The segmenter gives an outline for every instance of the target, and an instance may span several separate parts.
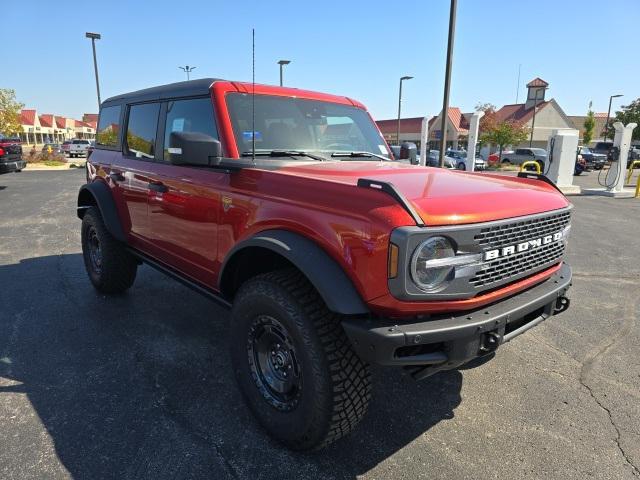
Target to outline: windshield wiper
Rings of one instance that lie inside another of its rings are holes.
[[[338,158],[375,158],[379,159],[383,161],[390,161],[390,159],[381,155],[369,152],[361,151],[354,151],[352,152],[335,152],[331,154],[331,157]]]
[[[326,161],[326,159],[320,156],[314,155],[303,151],[291,150],[272,150],[270,151],[265,151],[255,152],[248,151],[242,152],[241,156],[244,157],[260,156],[279,157],[287,157],[285,156],[295,157],[297,156],[310,158],[317,161]]]

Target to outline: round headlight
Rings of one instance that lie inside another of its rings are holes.
[[[413,254],[411,264],[411,275],[413,280],[420,289],[426,292],[431,292],[439,289],[445,285],[452,277],[454,273],[455,267],[447,265],[443,266],[438,265],[438,262],[429,262],[433,260],[449,258],[455,256],[455,251],[450,241],[443,237],[432,237],[419,244]]]

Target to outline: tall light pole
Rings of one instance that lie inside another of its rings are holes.
[[[188,65],[184,66],[186,67],[177,67],[183,70],[186,73],[188,82],[190,79],[190,72],[194,70],[194,69],[198,67],[194,67],[196,66],[191,67]]]
[[[537,106],[538,97],[538,93],[541,89],[537,89],[535,93],[534,102],[534,108],[533,112],[532,125],[530,135],[529,147],[531,148],[532,147],[532,143],[535,126],[535,122]],[[543,87],[543,91],[547,87]]]
[[[444,168],[444,160],[446,145],[446,128],[448,116],[449,98],[451,73],[455,28],[457,4],[457,0],[451,0],[448,39],[447,57],[446,61],[445,82],[443,99],[443,103],[441,125],[441,146],[439,154],[439,163],[441,168]]]
[[[95,41],[101,39],[101,35],[97,33],[87,32],[85,33],[86,38],[90,38],[92,43],[93,57],[95,76],[97,93],[98,103],[98,107],[100,107],[101,101],[100,95],[99,80],[97,62],[96,56]]]
[[[605,126],[605,130],[604,141],[608,140],[607,139],[608,133],[608,128],[609,124],[611,107],[612,103],[612,99],[624,96],[621,94],[611,95],[610,97],[607,115]]]
[[[279,60],[277,63],[279,64],[280,82],[280,86],[283,86],[283,66],[286,65],[290,64],[292,62],[289,60]]]
[[[413,78],[412,76],[404,76],[400,78],[399,89],[398,107],[397,130],[397,144],[400,145],[400,132],[401,114],[402,92],[402,82],[406,80],[409,80]]]

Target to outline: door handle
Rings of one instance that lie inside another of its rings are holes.
[[[148,184],[148,188],[153,191],[161,193],[164,193],[168,191],[168,187],[161,182],[151,182],[149,183]]]
[[[109,177],[112,181],[117,182],[121,182],[125,180],[125,176],[120,173],[116,172],[111,172],[110,174],[109,172]]]

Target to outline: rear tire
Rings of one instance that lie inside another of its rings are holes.
[[[502,164],[509,165],[511,164],[510,160],[508,159],[503,159],[502,162]]]
[[[314,288],[301,273],[294,269],[286,269],[257,276],[243,284],[234,300],[231,333],[231,355],[235,377],[249,407],[259,422],[275,438],[293,450],[319,449],[348,434],[364,417],[371,396],[370,373],[369,366],[356,355],[340,324],[340,316],[328,310],[326,306]]]
[[[464,163],[462,162],[461,162],[457,165],[457,169],[460,170],[466,170],[466,167]]]
[[[109,232],[105,226],[99,211],[96,207],[90,207],[83,216],[81,233],[83,256],[86,270],[92,283],[97,290],[103,293],[122,293],[133,285],[137,271],[137,261],[125,248],[124,244],[116,240]]]

